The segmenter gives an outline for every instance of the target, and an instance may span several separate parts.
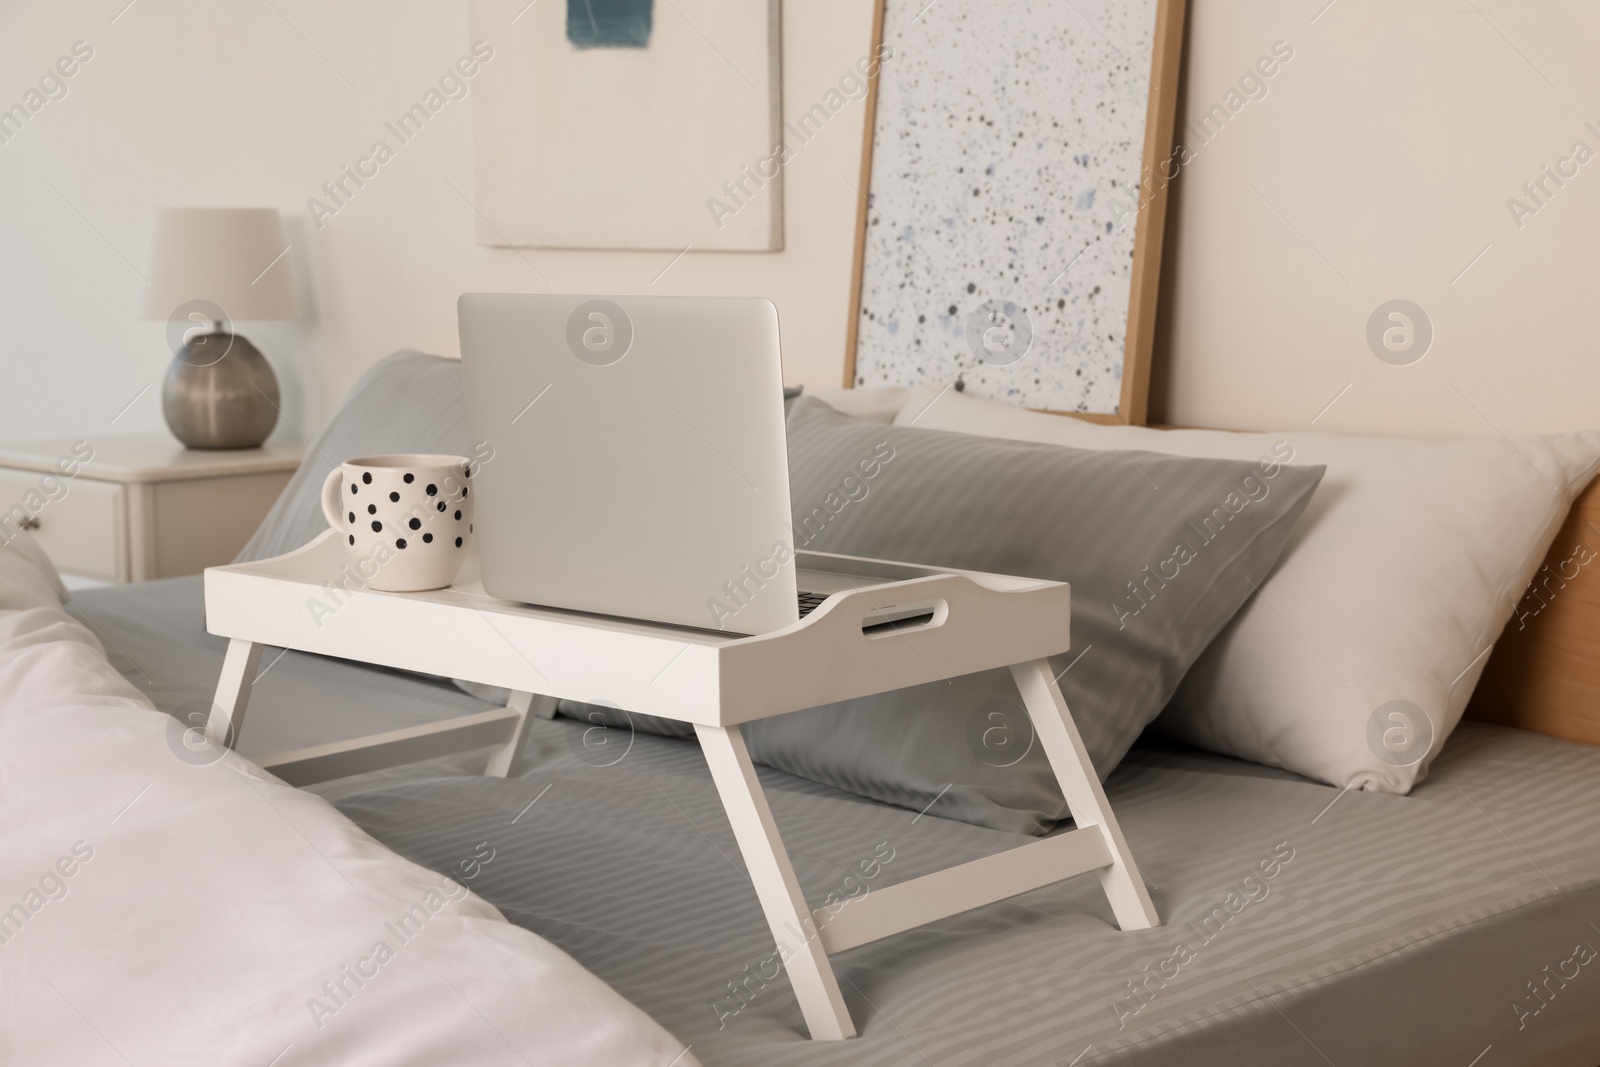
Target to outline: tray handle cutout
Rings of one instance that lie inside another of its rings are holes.
[[[944,598],[929,598],[896,604],[869,607],[862,613],[860,624],[861,633],[869,639],[879,639],[911,632],[932,629],[942,626],[949,617],[949,604]]]

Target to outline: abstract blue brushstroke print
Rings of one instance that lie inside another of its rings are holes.
[[[653,24],[653,0],[567,0],[567,38],[577,48],[647,48]]]

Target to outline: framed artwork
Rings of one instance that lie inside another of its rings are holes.
[[[489,42],[495,51],[473,84],[478,242],[485,245],[559,248],[770,251],[782,249],[780,0],[470,0],[469,17],[472,38]]]
[[[1015,0],[1000,10],[980,0],[881,0],[874,37],[891,48],[868,101],[845,385],[860,386],[956,381],[971,394],[1108,422],[1145,422],[1167,186],[1179,166],[1173,144],[1185,0]]]

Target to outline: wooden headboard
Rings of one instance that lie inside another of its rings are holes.
[[[1544,563],[1495,647],[1466,712],[1467,718],[1512,726],[1568,740],[1600,744],[1600,483],[1598,479],[1579,497]]]

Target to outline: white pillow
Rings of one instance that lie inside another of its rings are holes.
[[[1093,449],[1117,449],[1137,466],[1138,451],[1326,466],[1326,475],[1268,579],[1193,667],[1153,729],[1166,736],[1343,786],[1405,794],[1418,780],[1460,718],[1494,643],[1542,561],[1573,500],[1600,467],[1600,433],[1441,441],[1342,436],[1319,432],[1245,433],[1104,426],[966,396],[940,386],[920,386],[896,419],[916,426]]]
[[[838,389],[808,389],[802,394],[820,399],[842,413],[867,421],[890,424],[905,404],[913,390],[908,387],[894,386],[879,386]]]

